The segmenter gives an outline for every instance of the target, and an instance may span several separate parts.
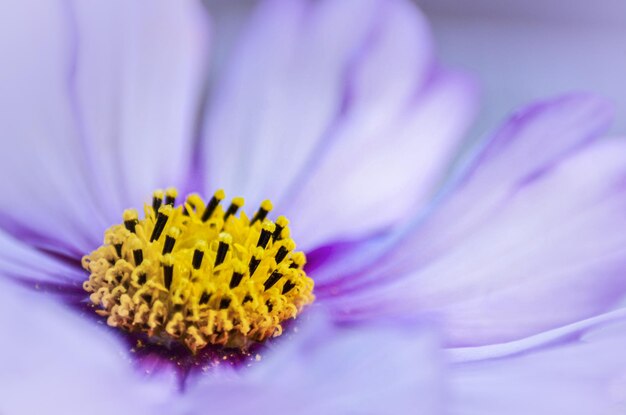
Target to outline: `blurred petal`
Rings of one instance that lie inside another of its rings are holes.
[[[305,0],[288,1],[270,0],[262,3],[252,16],[233,54],[231,63],[225,67],[216,83],[218,87],[211,104],[206,127],[207,163],[211,187],[224,186],[229,193],[244,195],[255,205],[265,196],[277,200],[286,189],[292,177],[296,175],[341,109],[347,68],[359,50],[364,47],[372,28],[378,8],[375,0],[358,3],[354,1],[338,2],[326,1],[315,4]],[[344,24],[349,17],[354,24]]]
[[[96,182],[103,198],[100,202],[112,204],[114,217],[118,218],[121,210],[150,199],[153,189],[170,185],[181,186],[190,173],[197,113],[202,93],[208,50],[208,32],[206,12],[199,1],[172,2],[167,0],[145,0],[130,2],[122,0],[92,2],[74,1],[78,42],[75,80],[76,106],[90,165],[99,173]]]
[[[429,30],[413,4],[401,0],[373,1],[326,1],[315,3],[304,1],[265,1],[255,13],[229,64],[224,67],[211,103],[206,128],[206,161],[211,189],[225,186],[227,193],[244,195],[253,207],[264,198],[271,198],[294,220],[295,228],[300,228],[301,248],[308,249],[331,239],[361,236],[391,223],[428,192],[469,119],[473,89],[464,78],[449,74],[434,74]],[[350,164],[354,175],[337,180],[338,170],[345,174],[345,162]],[[379,209],[386,197],[395,199],[394,208]],[[420,178],[417,189],[408,190],[407,182]],[[382,177],[387,177],[393,186],[380,187]],[[374,190],[362,195],[365,182]],[[407,164],[420,168],[405,169]],[[325,227],[317,226],[323,218]]]
[[[0,226],[24,240],[66,252],[77,253],[101,239],[97,232],[104,224],[94,203],[95,191],[89,185],[92,174],[84,162],[68,89],[72,69],[71,64],[74,52],[72,46],[73,40],[66,8],[56,1],[10,0],[1,3],[0,53],[3,57],[3,68],[0,72],[0,123],[3,135],[3,148],[0,154],[0,175],[4,178],[0,185]]]
[[[511,344],[505,346],[517,352],[505,357],[454,364],[451,371],[451,414],[531,414],[535,415],[550,414],[621,414],[626,406],[626,355],[624,351],[626,344],[626,315],[622,310],[591,321],[577,324],[539,335],[537,339],[526,339],[520,342],[526,344],[521,347]],[[534,347],[523,351],[531,343]]]
[[[297,240],[306,249],[333,240],[351,240],[368,235],[375,231],[397,223],[400,218],[406,218],[426,204],[449,167],[465,130],[471,119],[475,94],[473,85],[466,77],[441,71],[431,79],[423,91],[414,98],[414,102],[401,111],[397,119],[381,128],[372,127],[368,121],[375,118],[365,112],[354,122],[352,131],[341,132],[317,168],[312,171],[294,199],[289,201],[288,217],[292,220]],[[380,82],[381,89],[386,83]]]
[[[74,264],[69,264],[62,258],[55,258],[45,253],[38,250],[30,245],[23,243],[0,230],[0,245],[2,248],[0,251],[0,278],[7,278],[16,279],[26,283],[31,283],[35,284],[43,282],[48,283],[72,283],[85,279],[86,275],[80,268],[78,263]]]
[[[127,350],[106,329],[52,301],[45,294],[23,289],[0,279],[0,322],[4,335],[0,347],[0,387],[2,391],[0,402],[0,413],[32,415],[50,412],[52,407],[54,413],[75,414],[87,412],[94,415],[115,413],[154,414],[159,406],[176,394],[172,376],[143,376],[133,368]]]
[[[210,407],[212,411],[236,413],[286,414],[406,413],[438,414],[441,404],[442,382],[440,361],[434,337],[409,325],[371,323],[365,326],[349,328],[332,327],[324,318],[316,317],[289,339],[285,339],[267,356],[245,373],[235,374],[230,378],[207,376],[199,379],[199,383],[186,392],[186,406],[177,402],[170,412],[188,414],[200,413],[197,408]]]
[[[122,214],[121,210],[149,196],[153,186],[177,182],[189,169],[189,154],[206,42],[202,12],[197,3],[135,2],[105,1],[93,3],[31,2],[3,2],[0,49],[5,61],[0,78],[0,120],[6,140],[0,159],[0,174],[8,179],[1,184],[0,226],[17,236],[39,246],[76,257],[97,245],[105,227]]]
[[[505,127],[490,144],[461,186],[380,262],[380,267],[365,277],[336,283],[331,289],[340,294],[359,285],[376,284],[374,289],[358,290],[352,299],[342,298],[336,301],[338,309],[353,316],[380,312],[425,313],[444,322],[449,342],[459,346],[511,340],[594,315],[612,306],[622,294],[626,284],[621,272],[626,265],[626,235],[622,230],[626,225],[626,143],[622,141],[604,141],[579,149],[606,121],[606,107],[596,100],[578,97],[558,101],[528,111]],[[507,168],[496,154],[498,149],[511,168]],[[543,145],[541,139],[552,139]],[[536,144],[522,144],[529,140]]]

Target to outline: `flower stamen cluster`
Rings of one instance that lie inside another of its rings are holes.
[[[226,194],[220,189],[207,203],[198,195],[190,194],[182,205],[176,206],[177,190],[155,191],[152,206],[145,205],[145,217],[140,219],[136,210],[125,210],[122,224],[114,225],[106,231],[103,245],[82,259],[83,267],[91,273],[83,285],[100,315],[107,316],[107,324],[132,332],[143,332],[157,343],[175,341],[185,345],[194,353],[208,345],[242,348],[281,334],[284,320],[296,317],[303,307],[314,300],[312,279],[302,270],[306,260],[304,253],[295,251],[295,243],[290,237],[289,221],[280,215],[274,222],[266,218],[273,206],[266,200],[250,220],[243,211],[237,215],[243,204],[243,198],[234,198],[226,211],[220,205]]]

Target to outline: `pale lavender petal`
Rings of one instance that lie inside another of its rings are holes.
[[[433,336],[412,325],[372,323],[358,327],[334,327],[324,318],[317,317],[301,325],[299,331],[283,341],[251,368],[230,375],[204,376],[185,393],[185,404],[176,402],[168,413],[195,414],[203,413],[197,408],[209,408],[213,411],[237,413],[282,414],[410,413],[439,414],[442,403],[443,381],[437,344]]]
[[[510,344],[506,347],[518,352],[505,357],[453,364],[450,371],[451,385],[448,414],[524,414],[542,415],[563,414],[581,415],[592,414],[622,414],[626,406],[626,320],[623,310],[585,323],[557,329],[555,335],[549,332],[541,335],[542,339],[523,340],[527,349]],[[528,348],[530,342],[534,347]]]
[[[74,263],[69,263],[65,258],[55,258],[35,248],[16,239],[0,230],[0,274],[0,278],[8,278],[22,282],[34,286],[38,283],[45,283],[62,284],[75,283],[85,279],[86,274],[79,268],[78,262]]]
[[[210,188],[224,187],[228,193],[244,195],[253,206],[263,198],[278,199],[336,118],[343,104],[345,76],[349,66],[361,49],[365,47],[379,8],[375,0],[360,2],[354,1],[338,2],[326,1],[315,4],[305,0],[288,1],[270,0],[261,3],[250,19],[229,63],[225,66],[215,83],[217,89],[212,98],[206,126],[206,138],[208,177]],[[345,25],[348,18],[354,23]]]
[[[1,184],[0,226],[20,238],[42,247],[76,257],[95,247],[102,239],[102,231],[121,215],[123,209],[148,198],[154,187],[179,183],[190,171],[191,144],[207,43],[206,24],[200,3],[187,2],[183,5],[166,2],[100,2],[88,5],[83,2],[11,2],[3,2],[0,49],[5,61],[0,78],[0,121],[5,139],[0,161],[0,174],[7,179]]]
[[[0,279],[0,323],[3,333],[0,349],[0,387],[2,394],[0,401],[0,413],[32,415],[45,413],[74,414],[87,412],[94,415],[118,413],[141,414],[154,414],[161,405],[178,394],[174,377],[170,374],[148,376],[135,370],[127,349],[104,327],[65,308],[44,294],[24,289]]]
[[[72,73],[73,45],[74,38],[67,9],[58,2],[48,2],[9,0],[0,4],[0,53],[3,57],[3,67],[0,73],[0,123],[3,135],[0,156],[0,175],[3,179],[0,185],[0,226],[26,241],[37,241],[38,245],[70,254],[79,253],[100,240],[99,229],[105,224],[95,203],[95,191],[89,184],[93,173],[84,162],[70,95],[68,89]]]
[[[78,42],[76,46],[75,79],[76,110],[78,115],[87,159],[91,168],[98,172],[93,185],[99,189],[100,203],[112,208],[113,219],[117,219],[123,209],[148,201],[156,188],[171,185],[182,186],[191,171],[195,128],[207,63],[208,45],[208,17],[200,1],[173,2],[166,0],[145,0],[130,2],[122,0],[114,0],[94,3],[73,1]]]
[[[223,68],[210,104],[205,137],[209,190],[224,186],[227,193],[244,195],[252,209],[261,199],[269,198],[276,202],[278,210],[292,218],[302,248],[308,249],[328,240],[366,234],[392,223],[428,193],[469,120],[474,89],[464,77],[434,71],[429,31],[423,19],[410,2],[392,1],[342,2],[264,1],[251,20],[229,63]],[[345,174],[345,163],[349,163],[354,174],[338,181],[338,172]],[[394,198],[393,208],[380,209],[385,198]],[[376,190],[362,194],[366,181]],[[383,177],[394,185],[383,187],[378,185]],[[419,167],[407,172],[406,164]],[[406,186],[417,179],[417,188]],[[322,218],[326,221],[323,227],[317,226]],[[354,187],[356,175],[362,178]]]
[[[470,80],[461,75],[439,71],[405,109],[396,112],[396,119],[381,126],[371,126],[369,119],[377,119],[366,112],[356,115],[345,130],[340,130],[319,165],[310,173],[292,200],[288,201],[288,217],[292,220],[295,238],[305,249],[335,240],[350,240],[365,236],[392,225],[405,226],[399,219],[411,217],[429,201],[448,168],[473,114],[475,91]],[[385,83],[381,80],[380,87],[385,89]]]
[[[594,315],[612,306],[620,298],[626,286],[622,271],[626,265],[626,233],[621,231],[626,225],[626,142],[618,140],[599,142],[580,150],[581,143],[589,139],[605,122],[606,106],[594,99],[578,97],[558,101],[530,110],[510,123],[495,140],[469,178],[386,257],[381,259],[379,268],[363,276],[329,285],[326,292],[318,290],[318,296],[334,303],[340,313],[350,318],[377,313],[425,313],[445,324],[448,343],[459,345],[474,345],[511,340]],[[510,162],[510,171],[496,158],[496,148],[501,149],[500,157]],[[562,142],[562,148],[553,143],[541,144],[540,138]],[[519,141],[533,140],[536,146],[524,145]],[[537,164],[536,159],[544,159],[544,164]],[[528,153],[534,147],[539,154]],[[528,156],[518,154],[523,148]]]

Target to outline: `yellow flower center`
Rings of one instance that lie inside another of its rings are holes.
[[[266,218],[273,205],[265,200],[251,220],[242,212],[236,215],[243,204],[243,198],[234,198],[225,212],[220,205],[225,196],[221,189],[206,203],[196,194],[189,195],[183,205],[175,206],[177,191],[172,188],[154,193],[152,206],[145,205],[145,218],[140,220],[136,210],[125,210],[122,224],[112,226],[105,233],[104,244],[82,259],[82,266],[91,273],[83,285],[100,315],[107,316],[107,324],[132,332],[145,333],[156,343],[181,342],[194,353],[208,345],[242,348],[281,334],[283,321],[296,317],[303,307],[313,301],[313,280],[302,270],[307,258],[302,252],[295,252],[295,243],[290,237],[289,221],[281,215],[273,222]]]

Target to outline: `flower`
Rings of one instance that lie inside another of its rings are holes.
[[[467,397],[480,396],[491,383],[475,381],[476,389],[464,389],[475,372],[516,376],[518,365],[544,373],[545,359],[571,346],[572,333],[603,331],[620,313],[577,324],[614,306],[624,288],[617,273],[624,258],[620,193],[614,191],[622,176],[622,143],[595,142],[610,117],[606,103],[592,96],[578,95],[540,104],[514,118],[446,181],[448,169],[473,111],[474,86],[463,76],[440,69],[433,61],[429,37],[421,16],[405,1],[310,1],[262,1],[224,61],[214,66],[206,106],[201,106],[209,28],[199,4],[101,2],[96,5],[7,3],[3,53],[10,58],[0,75],[1,124],[6,137],[0,168],[6,180],[1,189],[0,316],[12,340],[3,344],[0,411],[34,413],[53,405],[60,412],[171,413],[233,412],[290,413],[402,412],[439,413],[446,408],[447,369],[453,382],[450,392],[459,408],[470,408]],[[317,301],[287,333],[240,360],[227,354],[183,358],[170,349],[127,345],[86,307],[79,258],[97,248],[106,228],[121,221],[123,209],[139,206],[154,189],[172,185],[207,195],[220,187],[256,206],[269,197],[292,222],[294,241],[310,255],[308,272],[315,280]],[[581,352],[585,359],[600,351],[613,358],[624,338],[607,334],[608,340]],[[543,225],[555,223],[551,240],[537,241]],[[21,39],[28,40],[28,52],[14,47]],[[570,226],[556,226],[561,218],[572,218]],[[449,351],[438,348],[437,330]],[[600,377],[615,375],[602,364]],[[196,130],[200,110],[202,127]]]

